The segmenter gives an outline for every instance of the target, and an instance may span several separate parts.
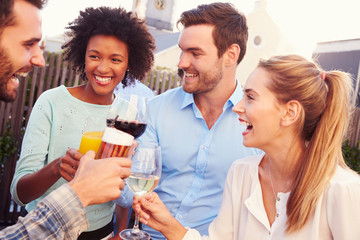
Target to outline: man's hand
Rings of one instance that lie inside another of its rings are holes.
[[[120,197],[121,191],[124,187],[124,179],[130,176],[131,160],[126,158],[110,158],[94,160],[95,154],[93,151],[89,151],[82,157],[74,178],[69,183],[70,186],[78,196],[84,207],[95,204],[101,204],[116,199]]]

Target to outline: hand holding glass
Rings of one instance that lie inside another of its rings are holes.
[[[154,190],[158,183],[160,179],[162,168],[161,154],[161,150],[159,146],[154,145],[152,146],[139,146],[136,150],[134,155],[132,158],[131,174],[127,179],[126,177],[126,182],[131,191],[137,196],[141,196]],[[150,235],[144,231],[140,230],[138,226],[139,222],[139,216],[136,216],[135,223],[133,229],[126,229],[120,232],[120,238],[127,240],[133,239],[140,240],[146,240],[150,239]]]

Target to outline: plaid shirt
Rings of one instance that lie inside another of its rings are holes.
[[[49,239],[76,239],[80,233],[88,228],[88,223],[85,210],[76,194],[68,184],[65,184],[51,193],[39,203],[36,209],[28,213],[26,217],[19,217],[18,221],[15,225],[8,227],[0,232],[0,239],[42,239],[40,240]]]

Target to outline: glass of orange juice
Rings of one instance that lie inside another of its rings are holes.
[[[80,144],[79,151],[80,153],[85,154],[90,150],[93,150],[96,154],[101,144],[104,131],[106,127],[106,123],[105,119],[97,119],[92,117],[88,117],[86,121],[84,127],[82,136]]]

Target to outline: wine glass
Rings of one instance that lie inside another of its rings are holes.
[[[108,113],[106,122],[108,127],[114,127],[119,130],[128,133],[136,138],[142,135],[146,129],[147,123],[147,117],[146,98],[144,97],[133,94],[118,94],[114,100],[112,104]]]
[[[136,150],[134,155],[132,157],[131,174],[125,181],[131,191],[137,196],[141,196],[154,190],[158,183],[160,179],[162,169],[161,148],[156,145],[140,145]],[[136,216],[134,225],[133,229],[126,229],[120,232],[120,238],[127,240],[133,239],[140,240],[146,240],[150,239],[150,235],[146,232],[139,229],[139,216]]]

